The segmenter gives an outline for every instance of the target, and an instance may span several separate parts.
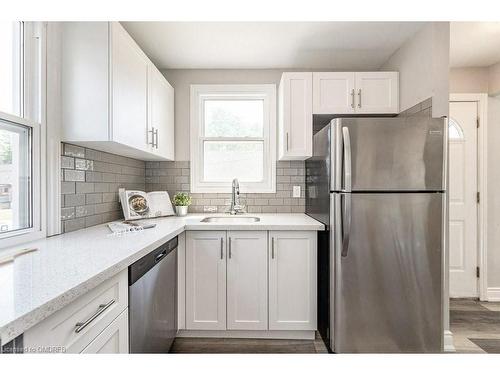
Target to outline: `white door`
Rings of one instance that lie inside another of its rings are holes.
[[[355,113],[355,73],[349,72],[313,72],[313,114],[350,114]]]
[[[267,263],[267,231],[228,231],[227,278],[227,330],[267,330],[268,321],[267,317],[268,313],[267,294],[268,286]]]
[[[186,329],[214,330],[226,330],[226,231],[187,231],[186,237]]]
[[[150,145],[151,151],[169,160],[174,160],[174,89],[154,65],[150,65],[149,72],[149,105],[148,128],[148,141]]]
[[[316,330],[317,313],[317,282],[316,278],[317,260],[317,233],[309,231],[269,231],[270,246],[269,261],[269,330]]]
[[[145,151],[149,150],[147,142],[147,109],[148,81],[148,59],[119,23],[112,23],[112,54],[111,58],[112,102],[112,140]]]
[[[128,333],[129,329],[128,320],[128,309],[125,309],[122,313],[91,342],[81,353],[100,354],[108,354],[129,353],[129,337]]]
[[[295,72],[291,73],[283,73],[280,85],[280,94],[279,138],[279,160],[304,160],[312,156],[312,140],[313,126],[312,122],[313,118],[312,113],[312,73],[308,72]]]
[[[478,115],[476,102],[450,102],[449,139],[449,241],[450,263],[450,297],[478,297],[478,285],[476,271],[478,257],[477,252],[477,131],[476,127]]]
[[[361,114],[394,113],[399,113],[398,72],[358,72],[355,74],[356,104],[355,112]]]

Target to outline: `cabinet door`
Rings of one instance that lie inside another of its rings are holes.
[[[268,313],[267,298],[267,278],[267,231],[231,231],[227,232],[228,240],[227,269],[227,330],[267,330],[267,317]]]
[[[399,107],[398,72],[360,72],[356,74],[356,113],[363,114],[394,113],[398,113]]]
[[[312,73],[308,72],[299,72],[295,73],[283,73],[280,84],[279,111],[279,160],[304,160],[312,156]]]
[[[112,118],[111,140],[144,151],[148,151],[147,136],[147,117],[148,59],[119,23],[112,23],[111,29],[112,41],[111,68],[112,94],[111,92]]]
[[[269,330],[315,330],[317,323],[316,311],[317,289],[316,271],[317,267],[317,233],[310,231],[269,231],[270,250],[269,258]]]
[[[354,101],[355,91],[355,73],[347,72],[319,72],[313,74],[313,114],[350,114],[355,113],[355,105]]]
[[[108,354],[129,353],[128,319],[128,309],[125,309],[118,317],[95,338],[81,353],[102,354]]]
[[[214,330],[226,330],[226,231],[187,231],[186,236],[186,329]]]
[[[154,66],[150,64],[149,75],[149,98],[148,135],[148,141],[151,151],[168,160],[174,160],[174,89],[168,82],[158,69]]]

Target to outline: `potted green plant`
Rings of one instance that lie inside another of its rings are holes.
[[[188,193],[179,192],[174,195],[173,202],[174,205],[178,216],[183,216],[187,215],[188,209],[188,207],[191,203],[191,198]]]

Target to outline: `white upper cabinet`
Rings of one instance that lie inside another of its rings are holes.
[[[317,73],[313,73],[313,114],[344,114],[355,113],[355,73],[347,72],[321,72]]]
[[[149,97],[148,136],[148,143],[152,152],[157,154],[163,158],[170,160],[174,160],[175,147],[174,143],[175,139],[174,126],[174,89],[155,66],[151,64],[149,66]]]
[[[395,113],[399,113],[399,101],[398,76],[398,72],[361,72],[356,74],[356,113],[363,114],[374,114]]]
[[[313,86],[312,79],[312,73],[308,72],[295,72],[291,73],[283,73],[280,84],[279,91],[279,160],[304,160],[312,155],[312,90]]]
[[[315,72],[313,75],[313,114],[397,114],[399,111],[399,85],[397,72]]]
[[[186,237],[186,329],[214,330],[226,330],[226,231],[187,231]]]
[[[117,23],[111,23],[112,47],[111,64],[112,80],[111,104],[112,112],[112,141],[140,150],[147,151],[148,147],[147,140],[146,127],[137,124],[146,125],[148,113],[147,103],[148,85],[148,68],[149,60],[123,28]]]
[[[61,79],[62,103],[62,140],[103,151],[146,160],[174,160],[173,133],[173,118],[174,104],[173,89],[122,26],[116,22],[67,22],[62,25],[62,75]]]
[[[267,321],[268,309],[267,304],[268,298],[267,293],[268,289],[267,282],[267,231],[228,231],[227,274],[227,330],[267,330]]]

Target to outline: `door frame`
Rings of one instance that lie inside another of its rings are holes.
[[[477,102],[479,127],[477,129],[477,173],[478,191],[480,195],[480,201],[478,205],[477,226],[477,263],[480,269],[478,284],[479,292],[479,299],[482,301],[488,301],[487,270],[487,169],[487,116],[488,94],[484,93],[451,93],[449,97],[449,102]]]

